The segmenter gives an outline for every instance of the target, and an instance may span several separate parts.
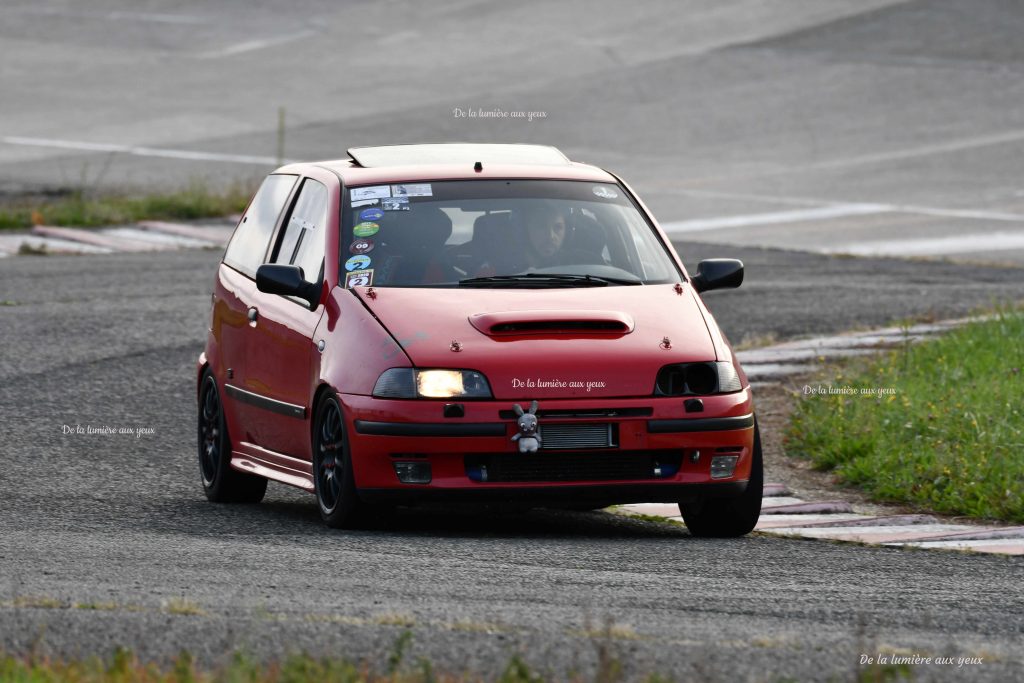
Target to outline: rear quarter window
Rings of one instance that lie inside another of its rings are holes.
[[[227,265],[254,279],[256,271],[263,261],[273,232],[288,197],[297,180],[297,176],[293,175],[272,174],[266,178],[252,200],[227,247],[223,261]]]

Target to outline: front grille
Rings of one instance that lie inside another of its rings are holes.
[[[562,418],[608,418],[631,417],[649,417],[653,415],[653,409],[649,407],[637,407],[615,408],[606,408],[541,409],[536,413],[539,418],[551,417]],[[500,410],[498,416],[502,419],[514,420],[518,417],[513,410]]]
[[[617,446],[617,425],[609,423],[579,423],[577,424],[544,424],[539,427],[539,432],[541,439],[540,447],[545,450],[577,450],[597,448],[611,448]]]
[[[610,453],[541,453],[521,454],[517,453],[469,455],[465,457],[466,475],[474,481],[485,482],[547,482],[633,480],[658,480],[674,476],[681,466],[682,454],[677,451],[619,451]]]

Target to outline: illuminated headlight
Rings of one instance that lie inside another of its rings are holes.
[[[420,370],[412,368],[391,368],[383,373],[378,379],[373,390],[373,396],[379,398],[491,398],[491,392],[486,378],[480,373],[472,370],[452,369],[434,369]]]
[[[417,392],[420,396],[430,398],[448,398],[465,395],[465,385],[462,371],[454,370],[426,370],[417,373]]]

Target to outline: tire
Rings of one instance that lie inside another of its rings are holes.
[[[333,395],[327,394],[317,408],[312,438],[314,488],[321,517],[328,527],[339,529],[353,529],[368,526],[374,522],[386,518],[385,514],[373,515],[377,511],[360,500],[354,481],[352,460],[340,405]]]
[[[197,423],[198,445],[198,459],[202,486],[209,501],[219,503],[259,503],[264,497],[267,486],[267,478],[238,471],[230,467],[231,453],[231,442],[227,431],[220,394],[213,374],[207,369],[203,375],[200,386]]]
[[[755,420],[754,445],[750,476],[746,490],[739,497],[706,499],[695,503],[679,503],[680,511],[687,528],[693,536],[702,537],[735,538],[745,535],[755,528],[760,514],[763,490],[763,458],[758,426]]]

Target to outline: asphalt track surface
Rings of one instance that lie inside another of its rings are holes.
[[[193,363],[202,346],[217,250],[173,253],[7,259],[0,270],[4,356],[0,372],[3,463],[0,473],[0,648],[66,655],[105,653],[122,644],[149,658],[164,658],[186,648],[212,663],[240,648],[267,658],[298,650],[383,661],[405,626],[412,624],[411,661],[423,655],[448,670],[494,672],[517,653],[539,669],[558,675],[594,666],[603,647],[632,676],[657,670],[680,679],[773,680],[786,674],[806,680],[853,676],[860,654],[887,647],[946,656],[983,656],[983,665],[919,669],[918,680],[953,678],[1008,680],[1024,675],[1019,639],[1024,625],[1020,558],[884,549],[754,536],[732,541],[693,540],[683,529],[596,513],[436,510],[403,512],[393,529],[340,533],[323,528],[311,496],[274,483],[258,507],[207,504],[196,477]],[[962,314],[997,297],[1023,298],[1024,287],[1013,269],[985,270],[956,265],[938,273],[930,263],[836,259],[769,250],[746,250],[749,278],[744,288],[707,299],[732,338],[800,329],[827,331],[888,323],[892,316],[931,312],[942,317]],[[64,434],[64,426],[150,428],[152,435]],[[689,262],[720,251],[703,245],[678,244]],[[204,613],[172,614],[175,600]]]
[[[5,259],[0,264],[0,455],[0,648],[20,653],[107,654],[118,644],[158,659],[187,649],[214,663],[238,647],[265,658],[299,650],[382,661],[406,626],[414,633],[408,659],[425,656],[447,670],[493,672],[515,654],[550,674],[592,670],[604,647],[631,677],[656,670],[680,680],[823,680],[855,676],[860,655],[886,648],[944,656],[981,656],[981,665],[914,667],[916,680],[1018,680],[1024,678],[1021,558],[871,548],[755,536],[733,541],[698,541],[676,528],[598,513],[425,511],[403,513],[391,530],[338,533],[322,527],[311,497],[275,484],[259,507],[213,506],[201,494],[195,464],[194,361],[202,346],[217,251]],[[70,1],[5,4],[1,9],[0,186],[9,192],[81,185],[164,187],[200,177],[219,183],[261,176],[272,163],[226,160],[239,155],[274,157],[277,106],[287,106],[289,158],[339,157],[348,145],[447,139],[540,141],[624,173],[664,222],[757,214],[807,199],[829,203],[873,202],[979,212],[1020,213],[1023,125],[1019,11],[1013,2],[909,1],[693,2],[681,13],[676,2],[570,4],[450,2],[252,3],[152,2],[145,6],[102,0],[85,9]],[[731,339],[826,333],[913,316],[956,317],[991,303],[1024,299],[1021,269],[882,259],[852,259],[740,246],[754,242],[736,232],[726,244],[678,244],[688,266],[707,256],[739,256],[749,265],[743,289],[709,294],[706,300]],[[217,153],[209,159],[39,146],[22,138]],[[547,112],[535,122],[455,119],[455,106]],[[867,241],[904,234],[908,220],[883,213],[865,221]],[[63,426],[148,427],[147,436],[63,434]],[[810,243],[833,231],[846,240],[854,220],[848,217],[804,233]],[[935,228],[970,235],[982,219]]]

